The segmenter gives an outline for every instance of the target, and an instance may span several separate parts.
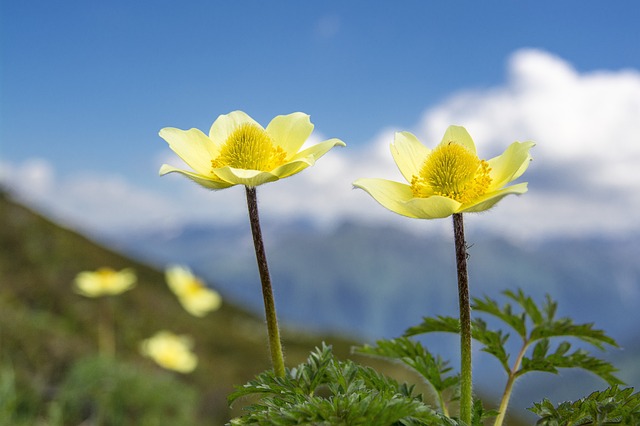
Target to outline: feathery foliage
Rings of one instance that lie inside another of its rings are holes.
[[[571,352],[571,343],[565,340],[559,341],[554,352],[550,352],[550,338],[571,337],[589,344],[603,351],[606,345],[618,347],[617,343],[602,330],[594,329],[592,324],[574,324],[570,318],[556,318],[557,304],[548,295],[540,310],[531,297],[527,296],[520,289],[516,292],[508,290],[503,292],[506,297],[516,303],[516,309],[509,303],[500,306],[497,302],[486,296],[482,298],[473,298],[473,310],[496,318],[508,325],[522,340],[521,350],[512,365],[510,356],[505,347],[510,335],[501,330],[490,330],[483,318],[475,317],[472,323],[472,338],[482,344],[481,350],[495,356],[507,374],[519,377],[531,371],[558,372],[558,368],[580,368],[594,373],[611,385],[623,383],[612,374],[618,370],[607,361],[591,356],[589,352],[581,348]],[[459,333],[458,318],[439,316],[435,318],[426,317],[420,325],[408,329],[404,336],[413,336],[426,333],[441,332]]]
[[[603,391],[595,392],[586,397],[574,402],[563,402],[556,406],[547,399],[535,404],[529,410],[541,417],[536,424],[543,426],[578,425],[584,426],[589,425],[640,425],[640,392],[633,393],[633,388],[620,389],[617,384]]]
[[[303,424],[326,425],[362,425],[377,426],[400,425],[459,425],[456,421],[437,412],[423,402],[421,396],[413,394],[413,386],[402,384],[377,372],[369,367],[365,367],[351,361],[336,361],[330,346],[324,344],[309,355],[307,362],[287,371],[284,377],[278,377],[270,370],[262,373],[245,385],[237,388],[229,398],[230,403],[247,396],[258,396],[260,400],[247,408],[247,414],[231,421],[231,425],[294,425]]]

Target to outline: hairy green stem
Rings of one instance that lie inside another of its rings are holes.
[[[246,193],[248,209],[255,250],[257,263],[261,281],[268,333],[269,345],[272,363],[276,376],[283,377],[285,373],[284,359],[277,318],[273,293],[266,255],[262,235],[259,218],[256,191],[256,187],[246,187]]]
[[[98,338],[98,346],[100,355],[112,358],[115,356],[115,335],[114,326],[113,303],[112,296],[101,297],[99,301]]]
[[[438,391],[436,391],[438,402],[442,410],[442,413],[447,417],[449,417],[449,411],[447,406],[444,400],[442,392]]]
[[[518,355],[510,372],[509,373],[508,378],[499,408],[499,413],[493,426],[500,426],[503,424],[506,414],[507,409],[515,380],[523,358],[525,354],[529,344],[526,340]]]
[[[471,425],[472,409],[472,367],[471,344],[471,314],[467,265],[467,249],[464,234],[463,218],[461,213],[453,214],[453,222],[455,246],[457,273],[459,299],[460,321],[461,353],[461,365],[460,418],[466,424]]]

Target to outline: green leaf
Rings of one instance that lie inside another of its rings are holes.
[[[382,357],[399,361],[411,368],[417,372],[440,393],[450,388],[458,385],[459,379],[458,375],[453,376],[447,375],[452,369],[447,361],[442,360],[439,356],[435,357],[425,348],[418,342],[405,338],[400,338],[391,340],[381,340],[377,341],[375,346],[365,345],[361,347],[354,348],[354,352],[365,355]]]
[[[512,311],[511,304],[505,304],[502,308],[493,300],[486,296],[482,299],[478,298],[473,298],[472,309],[492,315],[498,318],[510,326],[524,339],[526,338],[526,318],[524,313],[516,315]]]
[[[603,360],[590,356],[588,352],[580,348],[572,353],[568,353],[571,346],[569,342],[562,342],[554,352],[548,355],[549,343],[548,339],[543,339],[535,346],[531,357],[523,357],[521,367],[517,374],[519,376],[531,371],[542,371],[556,374],[559,368],[580,368],[591,372],[597,375],[606,381],[611,385],[618,384],[624,383],[612,374],[618,370],[611,364]]]
[[[640,393],[633,393],[633,388],[620,389],[617,384],[601,392],[594,392],[587,397],[574,402],[564,402],[555,407],[547,398],[528,409],[540,417],[537,424],[543,426],[572,425],[602,425],[606,424],[635,425],[640,424]]]
[[[438,316],[436,317],[424,317],[423,321],[420,325],[412,327],[406,330],[404,334],[405,337],[415,336],[416,335],[435,332],[442,332],[459,333],[460,328],[459,323],[459,319],[452,317]]]
[[[549,347],[549,341],[548,339],[544,339],[540,341],[534,346],[532,357],[533,360],[540,360],[544,359],[548,351]]]
[[[504,295],[518,303],[528,315],[535,325],[541,325],[545,320],[542,314],[534,301],[531,297],[525,295],[522,289],[518,289],[517,294],[510,290],[507,290],[503,292]]]
[[[554,301],[548,293],[545,297],[545,303],[543,307],[543,310],[545,314],[546,320],[546,322],[551,322],[554,320],[556,312],[557,312],[557,302]]]
[[[495,417],[500,413],[496,410],[485,410],[482,401],[479,399],[474,399],[473,403],[472,412],[472,426],[485,426],[485,420]]]
[[[510,371],[508,364],[509,356],[503,347],[509,336],[501,331],[496,331],[488,330],[485,322],[479,318],[475,318],[472,322],[472,338],[485,345],[481,350],[495,356],[506,371]],[[437,332],[446,332],[459,334],[459,319],[450,317],[439,316],[435,318],[425,317],[420,325],[410,328],[405,332],[405,336],[412,336],[422,334]]]
[[[496,331],[488,330],[485,322],[479,318],[475,318],[472,323],[472,337],[484,345],[484,346],[481,350],[496,357],[508,374],[510,372],[509,361],[509,356],[505,351],[504,346],[509,337],[509,334],[503,334],[502,330]]]
[[[570,336],[575,337],[592,345],[604,351],[604,345],[607,344],[614,347],[619,347],[614,339],[606,335],[603,330],[593,329],[593,323],[574,325],[572,320],[568,318],[561,318],[561,319],[543,323],[535,327],[531,332],[529,339],[531,341],[553,337],[566,336]]]

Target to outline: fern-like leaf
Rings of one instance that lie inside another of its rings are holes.
[[[633,388],[620,389],[617,384],[603,391],[594,392],[589,396],[574,402],[564,402],[556,406],[546,399],[528,409],[540,417],[537,424],[543,426],[576,425],[640,425],[640,393],[633,393]]]

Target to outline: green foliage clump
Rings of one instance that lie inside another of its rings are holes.
[[[451,375],[452,368],[441,357],[432,355],[422,344],[404,337],[396,339],[376,341],[376,346],[365,345],[354,350],[360,354],[397,360],[414,370],[430,384],[438,400],[439,407],[445,415],[448,415],[448,402],[458,399],[457,391],[460,380],[459,375]],[[445,398],[447,393],[450,398]]]
[[[536,425],[547,426],[574,425],[636,425],[640,424],[640,393],[633,393],[633,388],[620,389],[616,384],[604,391],[594,392],[587,397],[574,402],[564,402],[555,407],[547,398],[528,409],[540,417]]]
[[[230,404],[242,397],[257,396],[260,400],[246,408],[247,414],[232,420],[231,425],[297,425],[302,424],[327,425],[360,425],[377,426],[400,425],[458,425],[459,423],[440,414],[424,403],[421,396],[413,394],[413,388],[380,374],[371,368],[362,366],[352,361],[339,361],[334,358],[331,347],[324,345],[312,352],[306,362],[293,369],[288,369],[284,377],[278,377],[271,371],[264,372],[229,396]]]

